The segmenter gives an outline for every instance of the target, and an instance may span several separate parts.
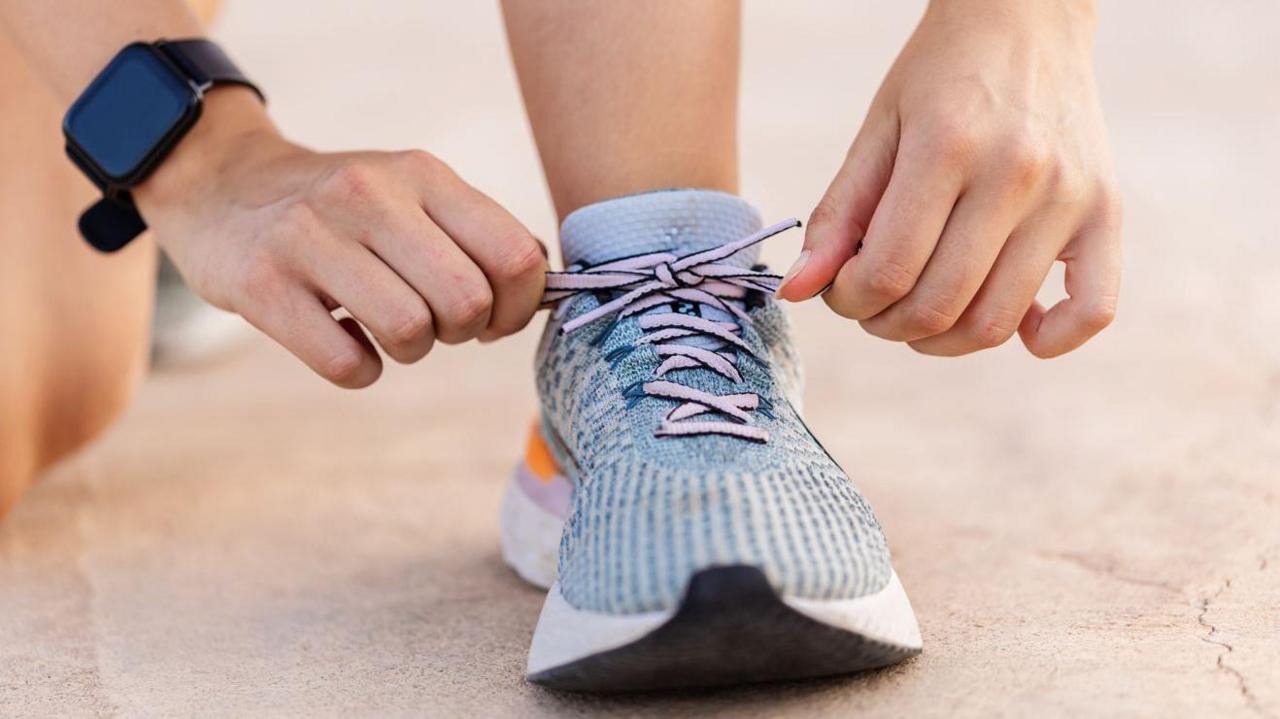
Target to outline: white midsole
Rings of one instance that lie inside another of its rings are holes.
[[[524,580],[543,589],[549,589],[556,580],[559,542],[565,520],[535,502],[522,488],[514,475],[509,482],[503,498],[500,512],[501,516],[500,539],[503,559]],[[552,481],[568,481],[557,475]]]
[[[643,637],[670,619],[675,611],[665,611],[618,615],[587,611],[574,608],[562,596],[557,582],[550,590],[538,620],[528,656],[527,674],[531,676],[545,670],[560,666],[594,654],[627,645]]]
[[[532,675],[637,641],[672,618],[676,610],[620,615],[576,609],[561,596],[558,583],[551,588],[538,621],[529,655],[527,673]],[[796,611],[824,624],[859,634],[863,637],[905,649],[921,649],[922,641],[916,618],[897,575],[893,573],[885,587],[876,593],[852,599],[823,600],[783,597],[782,601]]]
[[[676,610],[628,614],[613,614],[577,609],[561,596],[556,578],[559,545],[564,519],[532,499],[513,476],[504,496],[501,511],[501,543],[504,560],[525,580],[537,586],[550,589],[536,628],[529,656],[528,671],[531,675],[636,641],[671,619]],[[916,618],[906,594],[896,573],[892,573],[887,584],[875,593],[851,599],[824,600],[783,596],[782,601],[797,612],[824,624],[859,634],[863,637],[906,649],[920,649],[922,642]],[[551,481],[568,481],[557,475]]]

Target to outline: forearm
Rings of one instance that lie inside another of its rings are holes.
[[[9,34],[32,67],[59,102],[68,106],[119,49],[132,42],[203,36],[204,30],[190,3],[180,0],[134,0],[109,4],[84,0],[11,0],[0,4],[0,26]],[[261,104],[249,90],[236,87],[219,88],[209,94],[202,119],[151,177],[133,191],[145,216],[160,202],[180,202],[187,198],[189,185],[219,162],[219,157],[235,138],[247,132],[271,129],[271,124]],[[208,2],[197,8],[208,10]]]
[[[216,306],[236,312],[289,349],[320,375],[343,387],[362,387],[376,380],[383,364],[374,342],[398,362],[416,362],[437,342],[456,343],[479,337],[493,340],[523,328],[539,306],[546,264],[540,245],[513,216],[456,175],[446,164],[424,151],[317,153],[287,142],[275,130],[256,95],[244,87],[225,84],[207,93],[199,120],[143,184],[128,188],[147,225],[196,293]],[[0,26],[12,32],[61,102],[70,103],[120,48],[133,41],[200,36],[203,28],[180,0],[137,0],[107,13],[85,1],[8,0],[0,8]],[[344,308],[349,317],[333,317],[336,308]]]
[[[1021,0],[929,0],[927,14],[933,20],[954,24],[958,27],[967,27],[976,22],[997,26],[1013,23],[1025,28],[1035,28],[1059,34],[1072,40],[1074,44],[1085,50],[1091,50],[1097,21],[1095,0],[1043,0],[1036,2]]]
[[[740,24],[738,2],[578,2],[574,0],[527,2],[507,0],[503,5],[511,48],[533,130],[556,207],[561,216],[582,205],[621,194],[672,186],[688,186],[737,191],[736,119]]]

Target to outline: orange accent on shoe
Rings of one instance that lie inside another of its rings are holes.
[[[559,473],[559,469],[545,441],[536,422],[531,430],[526,450],[525,461],[530,471],[543,482],[549,482]]]

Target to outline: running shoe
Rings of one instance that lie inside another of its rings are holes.
[[[786,318],[772,294],[781,278],[755,263],[761,241],[800,224],[793,220],[762,229],[755,209],[735,196],[709,191],[671,190],[624,197],[585,207],[565,218],[561,239],[569,269],[548,275],[546,301],[554,307],[535,360],[541,412],[507,492],[502,511],[504,557],[523,578],[550,589],[531,644],[528,679],[551,688],[585,691],[625,691],[719,685],[843,674],[889,665],[919,653],[922,644],[914,613],[891,564],[883,533],[866,500],[800,419],[801,377]]]

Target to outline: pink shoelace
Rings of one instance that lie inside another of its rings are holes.
[[[560,313],[568,308],[567,300],[585,292],[621,292],[619,296],[562,324],[561,331],[568,334],[606,316],[617,315],[605,335],[622,319],[642,313],[637,322],[645,334],[621,352],[610,353],[611,362],[642,345],[651,345],[662,361],[650,379],[625,391],[629,407],[646,396],[678,401],[654,433],[659,437],[718,434],[767,443],[768,431],[753,424],[753,410],[770,416],[768,403],[755,392],[719,395],[663,378],[677,369],[708,369],[738,384],[744,381],[736,365],[737,352],[762,362],[740,335],[742,323],[751,321],[741,302],[750,292],[773,293],[783,277],[722,262],[736,253],[802,223],[794,218],[771,226],[740,240],[682,256],[664,252],[630,257],[593,266],[548,273],[543,303],[560,303]],[[738,321],[722,321],[677,311],[649,312],[658,306],[697,303],[736,317]],[[708,413],[721,415],[724,419],[704,418]],[[705,338],[693,343],[690,338]]]

